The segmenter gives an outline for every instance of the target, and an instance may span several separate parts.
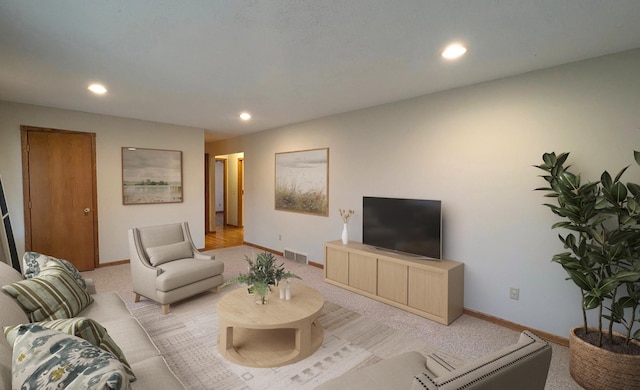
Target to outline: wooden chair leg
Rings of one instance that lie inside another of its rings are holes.
[[[162,310],[164,315],[168,314],[170,310],[169,311],[170,305],[171,304],[162,304]]]
[[[140,301],[140,295],[136,293],[134,293],[134,302],[136,303]]]

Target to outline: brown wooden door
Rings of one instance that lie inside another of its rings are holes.
[[[95,134],[22,126],[23,162],[23,176],[25,204],[25,246],[27,251],[33,251],[68,260],[82,271],[94,269],[98,263],[96,175],[95,162]]]

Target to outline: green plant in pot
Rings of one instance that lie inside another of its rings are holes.
[[[583,183],[579,174],[573,174],[565,163],[570,153],[545,153],[542,157],[544,163],[534,166],[546,172],[542,176],[549,186],[535,189],[546,192],[545,197],[554,198],[556,204],[545,203],[551,211],[562,219],[551,227],[567,230],[566,234],[559,234],[559,239],[568,251],[554,255],[552,261],[560,264],[567,273],[569,279],[581,290],[582,302],[583,326],[572,328],[570,336],[570,373],[578,383],[588,389],[615,389],[640,388],[640,345],[632,340],[640,338],[639,314],[640,300],[640,185],[629,182],[625,184],[621,180],[628,167],[621,170],[613,179],[606,170],[602,173],[599,181]],[[597,326],[589,327],[587,315],[588,310],[598,310]],[[634,152],[636,162],[640,165],[640,152]],[[618,324],[617,328],[625,330],[622,334],[614,331],[614,324]]]
[[[300,277],[290,272],[285,271],[284,264],[276,265],[276,258],[272,253],[266,252],[262,252],[257,255],[255,261],[245,255],[245,259],[248,264],[248,273],[244,274],[242,273],[224,283],[222,286],[223,287],[236,283],[244,283],[253,287],[260,298],[258,303],[265,304],[267,301],[267,293],[270,292],[270,286],[278,284],[282,279],[296,278],[301,279]]]

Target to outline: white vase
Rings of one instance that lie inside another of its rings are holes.
[[[348,238],[348,234],[347,223],[344,223],[343,229],[342,236],[341,236],[343,244],[347,245],[349,241]]]

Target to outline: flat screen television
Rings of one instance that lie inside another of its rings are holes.
[[[363,213],[362,217],[363,225],[363,244],[380,249],[404,253],[424,258],[441,259],[442,240],[441,231],[442,224],[441,201],[437,200],[402,199],[364,196],[363,201]]]

